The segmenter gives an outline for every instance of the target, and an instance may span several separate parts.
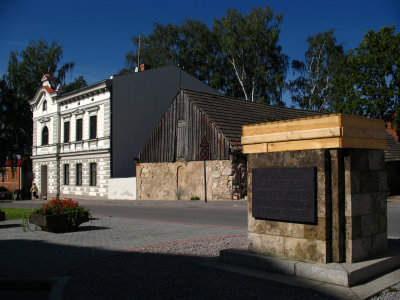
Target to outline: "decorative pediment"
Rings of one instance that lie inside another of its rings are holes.
[[[42,123],[50,122],[51,118],[50,120],[50,117],[43,117],[39,119],[39,122]]]
[[[78,109],[74,111],[73,114],[76,115],[81,115],[85,113],[85,110],[83,109]]]
[[[101,108],[100,107],[98,104],[97,106],[93,106],[93,107],[86,108],[86,110],[89,114],[93,114],[98,112],[97,111]]]
[[[71,118],[72,114],[73,113],[64,113],[66,114],[62,114],[61,116],[64,120],[65,119]]]

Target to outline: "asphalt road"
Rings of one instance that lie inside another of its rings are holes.
[[[388,211],[387,209],[388,217],[388,237],[393,237],[400,238],[400,201],[388,201],[387,205]]]
[[[205,224],[240,227],[247,227],[247,202],[243,201],[213,201],[206,203],[199,201],[100,201],[80,201],[80,203],[89,209],[94,217],[102,217],[107,216],[152,220],[174,222],[192,224]],[[388,237],[400,238],[400,201],[388,201],[387,205],[388,209]],[[32,208],[37,207],[45,201],[31,201],[16,201],[9,203],[0,203],[0,206],[20,208]]]

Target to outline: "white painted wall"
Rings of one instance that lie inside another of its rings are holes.
[[[136,177],[130,177],[128,178],[110,178],[108,182],[108,199],[117,200],[136,200]]]

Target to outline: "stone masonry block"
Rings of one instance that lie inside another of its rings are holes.
[[[255,252],[257,253],[278,256],[283,256],[284,242],[284,237],[272,235],[259,234],[253,233],[248,233],[248,247],[249,251]]]
[[[304,224],[289,223],[265,220],[265,233],[271,235],[284,236],[303,237],[304,235]]]
[[[369,150],[368,152],[369,170],[372,171],[383,171],[385,170],[384,151],[382,150]]]
[[[378,191],[383,192],[389,192],[389,189],[387,180],[387,176],[385,171],[379,171],[378,173],[377,171],[378,181]]]
[[[284,158],[284,157],[283,153],[278,152],[275,152],[271,153],[263,153],[253,154],[249,155],[249,161],[252,168],[261,168],[274,167],[278,167],[283,166]]]
[[[315,240],[311,240],[299,238],[285,237],[285,242],[284,247],[285,245],[284,253],[285,257],[287,257],[295,259],[312,261],[323,262],[325,263],[327,260],[327,255],[326,242],[322,241]]]
[[[284,167],[317,167],[318,170],[323,171],[325,170],[325,166],[327,157],[325,150],[306,150],[302,151],[289,151],[283,152],[284,158]]]
[[[378,227],[379,215],[375,214],[367,214],[369,215],[365,215],[361,216],[361,233],[363,237],[370,236],[378,233]]]
[[[317,172],[317,190],[318,194],[326,194],[326,180],[327,180],[326,176],[325,171],[320,171],[319,169]]]
[[[387,249],[387,233],[385,232],[378,234],[371,237],[371,247],[369,255],[371,256],[379,254],[385,252]]]
[[[387,212],[385,211],[386,212],[377,213],[377,234],[384,233],[386,234],[387,230]]]
[[[371,246],[371,237],[365,237],[361,238],[352,240],[346,240],[346,262],[348,263],[352,263],[360,261],[368,257],[370,252]]]
[[[329,196],[325,194],[318,194],[317,197],[317,216],[320,217],[326,217],[326,214],[330,213],[330,208],[326,206],[327,199],[325,199]]]
[[[326,219],[324,218],[318,218],[318,225],[307,225],[309,224],[304,225],[304,238],[314,240],[321,240],[325,241],[327,237],[326,234]]]
[[[353,179],[359,181],[359,193],[369,193],[379,191],[379,187],[378,174],[377,172],[369,172],[367,173],[358,173],[358,178],[354,177],[351,179],[355,178]],[[353,191],[353,193],[358,193],[355,191]],[[353,184],[353,180],[352,181]]]
[[[362,237],[361,226],[361,216],[346,216],[346,239],[351,240],[353,240],[358,239]]]
[[[258,220],[253,217],[252,216],[251,212],[249,213],[248,214],[248,232],[261,234],[265,234],[266,232],[266,222],[262,220]]]
[[[349,155],[350,159],[350,169],[352,172],[356,171],[364,173],[369,171],[369,151],[371,150],[361,149],[347,149],[347,153],[345,153],[345,156]]]
[[[346,215],[349,216],[357,216],[369,214],[373,212],[375,207],[374,202],[375,202],[373,193],[365,193],[361,194],[352,194],[351,196],[350,211],[346,211]]]
[[[266,234],[270,234],[277,235],[292,237],[304,237],[304,224],[288,223],[284,222],[266,221]]]

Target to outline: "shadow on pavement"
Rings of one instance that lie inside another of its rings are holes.
[[[79,227],[77,230],[77,232],[89,231],[100,230],[107,230],[111,229],[110,227],[102,226],[95,226],[87,225],[85,226]]]
[[[0,229],[5,228],[3,229],[10,228],[22,227],[22,224],[1,224],[0,222]]]
[[[334,299],[334,297],[324,293],[312,290],[290,286],[240,274],[212,268],[198,264],[211,259],[202,257],[156,253],[111,251],[95,248],[67,246],[38,241],[14,239],[1,242],[0,253],[0,282],[6,278],[13,278],[17,284],[12,294],[14,300],[25,296],[24,284],[18,285],[18,278],[53,278],[57,276],[71,276],[61,292],[64,299],[217,299]],[[42,289],[27,298],[36,299],[46,299],[47,295]]]

